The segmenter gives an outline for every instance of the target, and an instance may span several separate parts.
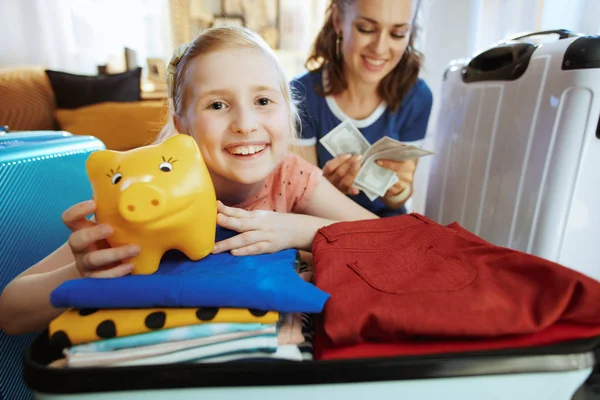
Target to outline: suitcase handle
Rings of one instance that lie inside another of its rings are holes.
[[[571,37],[578,36],[571,31],[564,29],[557,29],[555,30],[548,30],[536,32],[533,32],[512,38],[507,41],[515,41],[534,36],[547,35],[555,34],[559,35],[559,40],[566,39]]]
[[[497,71],[506,67],[518,64],[523,57],[527,56],[532,45],[524,43],[517,44],[511,44],[501,45],[494,47],[479,54],[470,61],[468,65],[474,72],[486,72]]]
[[[481,81],[498,80],[514,80],[518,78],[525,72],[532,54],[536,47],[530,43],[507,43],[494,47],[479,54],[470,60],[467,66],[463,69],[462,78],[465,83]]]

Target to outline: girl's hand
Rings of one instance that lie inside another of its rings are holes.
[[[388,190],[382,199],[388,206],[397,207],[403,205],[412,193],[412,187],[417,160],[398,161],[381,159],[382,160],[377,160],[377,164],[382,167],[395,171],[399,181],[391,187]]]
[[[62,218],[66,226],[73,232],[69,237],[68,243],[75,258],[77,269],[82,277],[104,278],[117,277],[129,274],[133,268],[133,264],[123,263],[125,259],[135,256],[140,252],[139,246],[133,245],[122,246],[117,248],[111,248],[106,240],[114,231],[110,225],[102,224],[86,219],[86,215],[94,213],[96,209],[96,203],[91,200],[73,205],[63,213]]]
[[[293,241],[295,228],[294,219],[297,215],[265,211],[250,211],[226,206],[218,200],[217,205],[217,224],[224,228],[236,231],[240,234],[215,244],[213,255],[230,250],[233,255],[251,255],[276,252],[281,250],[295,247]]]
[[[323,169],[323,176],[327,179],[340,191],[345,194],[355,195],[359,194],[359,190],[351,186],[352,185],[360,169],[361,163],[361,155],[344,154],[336,157],[326,163]]]

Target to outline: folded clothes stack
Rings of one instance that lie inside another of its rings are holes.
[[[83,278],[66,282],[53,291],[50,302],[56,307],[69,309],[50,323],[49,330],[51,346],[61,348],[65,358],[62,364],[68,367],[100,367],[125,366],[187,362],[223,362],[247,360],[282,360],[300,361],[312,358],[312,314],[320,313],[329,295],[305,280],[307,273],[301,269],[302,265],[296,250],[286,250],[278,253],[254,256],[233,256],[229,253],[210,255],[200,261],[191,261],[179,252],[169,252],[164,256],[158,271],[152,275],[136,275],[110,279]]]

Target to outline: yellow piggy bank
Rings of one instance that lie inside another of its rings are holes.
[[[166,250],[175,249],[182,251],[191,260],[199,260],[212,252],[215,240],[216,218],[216,195],[210,175],[195,141],[191,136],[178,134],[157,145],[153,145],[122,152],[105,150],[92,153],[85,164],[97,207],[95,215],[97,222],[110,224],[115,231],[108,239],[110,246],[115,247],[130,243],[138,244],[141,248],[140,254],[127,261],[134,265],[133,274],[151,274],[157,271],[161,259]]]

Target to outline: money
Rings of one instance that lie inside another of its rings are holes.
[[[352,187],[364,192],[364,193],[370,201],[373,201],[375,200],[380,196],[366,188],[363,187],[355,181],[352,185]]]
[[[373,201],[379,197],[380,197],[377,193],[373,192],[367,188],[364,187],[359,183],[355,180],[352,186],[356,188],[357,189],[362,190],[369,199],[371,201]],[[394,174],[392,178],[392,182],[387,184],[387,188],[386,191],[392,186],[398,182],[399,180],[396,174]]]
[[[401,142],[389,137],[385,136],[380,139],[376,141],[373,145],[372,144],[364,155],[365,158],[368,158],[373,155],[386,150],[398,150],[403,149],[410,146],[410,145]]]
[[[390,137],[384,136],[371,145],[350,120],[346,120],[331,131],[320,140],[321,144],[335,157],[344,154],[360,154],[363,159],[360,169],[353,183],[353,187],[363,191],[372,202],[378,197],[383,197],[389,188],[399,181],[395,171],[378,166],[375,161],[382,159],[397,161],[406,161],[430,155],[435,153],[416,146],[401,142]]]
[[[326,135],[320,139],[321,144],[335,157],[344,154],[364,154],[369,149],[370,144],[364,137],[360,131],[354,126],[350,120],[346,120],[340,124]]]
[[[396,161],[406,161],[414,159],[420,158],[427,155],[433,154],[433,152],[411,145],[407,145],[406,147],[400,148],[393,149],[393,148],[381,150],[375,153],[369,155],[365,160],[365,163],[369,159],[375,161],[380,159],[384,159]]]
[[[380,196],[384,196],[386,192],[393,184],[390,185],[396,175],[395,171],[381,167],[375,163],[370,162],[362,165],[355,179],[354,183]]]

